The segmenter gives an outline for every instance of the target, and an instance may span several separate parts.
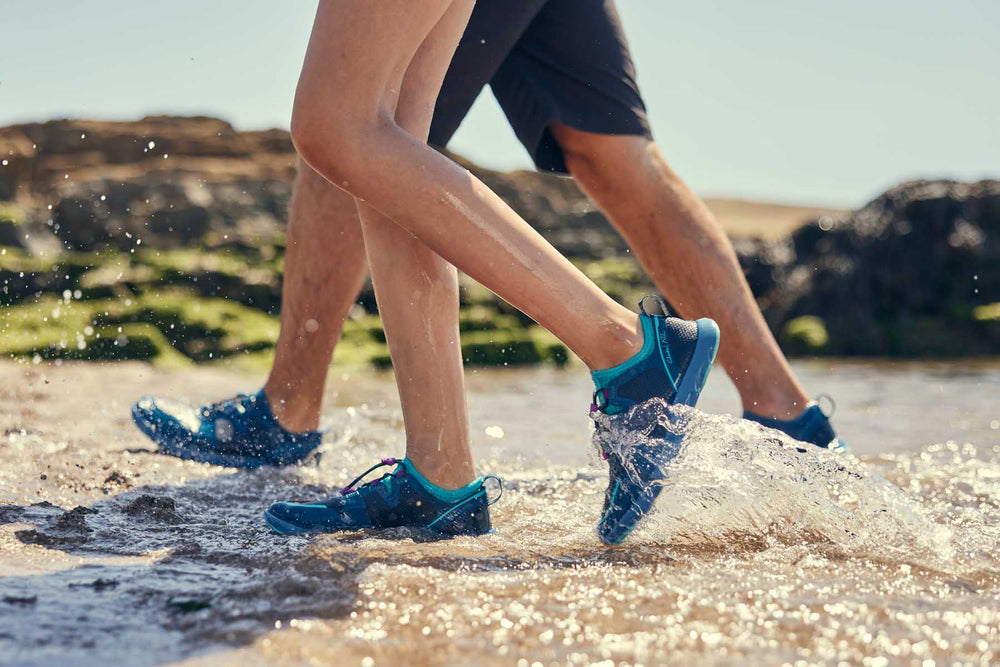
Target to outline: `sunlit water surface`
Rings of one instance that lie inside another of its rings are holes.
[[[0,662],[17,664],[157,664],[184,660],[199,664],[585,664],[608,660],[618,664],[903,662],[991,664],[1000,652],[1000,365],[900,365],[808,363],[796,367],[808,388],[832,394],[840,405],[835,422],[857,456],[843,456],[809,448],[726,414],[739,409],[735,393],[720,372],[713,375],[698,411],[646,406],[645,411],[606,423],[618,448],[642,442],[654,422],[675,434],[680,446],[654,516],[621,547],[601,547],[594,532],[607,480],[604,465],[590,442],[587,378],[581,371],[536,370],[469,373],[476,456],[483,471],[503,475],[507,490],[493,512],[495,534],[437,542],[406,530],[313,537],[282,537],[266,531],[259,514],[272,499],[320,499],[379,457],[402,453],[401,419],[390,376],[364,372],[332,377],[326,410],[328,433],[319,465],[244,473],[178,461],[154,454],[128,421],[128,404],[146,390],[199,401],[254,387],[254,379],[207,370],[162,372],[139,365],[0,368],[4,468],[0,477]]]

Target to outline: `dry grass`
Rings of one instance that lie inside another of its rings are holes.
[[[756,236],[769,239],[775,239],[785,236],[804,223],[819,216],[843,213],[840,210],[729,199],[707,198],[706,202],[726,232],[733,236]]]

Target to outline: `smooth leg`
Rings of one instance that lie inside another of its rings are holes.
[[[363,202],[358,205],[376,297],[391,356],[404,416],[408,459],[429,481],[445,488],[460,488],[475,479],[472,455],[458,321],[459,295],[457,269],[405,230]],[[419,140],[426,141],[438,93],[454,49],[471,13],[474,0],[456,0],[441,17],[393,89],[399,91],[395,106],[395,122]]]
[[[765,322],[742,273],[732,245],[704,203],[683,182],[667,163],[655,143],[643,137],[592,134],[555,123],[551,129],[564,151],[568,167],[579,184],[606,213],[620,231],[651,278],[683,317],[709,317],[717,321],[723,334],[718,358],[740,393],[744,408],[759,414],[786,419],[800,414],[808,400]]]
[[[273,366],[264,388],[275,416],[286,429],[295,432],[317,429],[326,378],[334,348],[340,337],[344,321],[362,286],[366,273],[365,248],[354,197],[329,183],[300,160],[290,213],[282,292],[281,325]]]
[[[446,0],[413,3],[406,0],[386,0],[375,5],[363,0],[323,0],[320,4],[297,93],[291,133],[301,156],[318,172],[398,224],[429,247],[549,329],[593,369],[611,367],[633,356],[643,342],[636,315],[606,296],[494,194],[468,172],[435,151],[395,122],[396,86],[419,48],[451,3]]]
[[[474,478],[469,438],[464,381],[457,325],[458,291],[456,271],[391,222],[383,222],[384,234],[369,234],[382,268],[376,290],[380,292],[380,302],[389,302],[382,315],[384,325],[397,333],[389,341],[405,341],[406,351],[392,354],[401,361],[394,366],[403,403],[408,457],[427,479],[446,488],[458,488]],[[367,269],[362,227],[355,198],[335,186],[301,162],[291,207],[282,296],[282,324],[273,365],[264,390],[279,422],[290,431],[315,430],[318,426],[324,387],[333,350],[340,336],[345,319],[363,283]],[[423,289],[413,291],[410,273],[417,276]],[[402,308],[393,309],[392,302],[403,298]],[[370,225],[380,224],[375,213]],[[402,289],[390,288],[395,284],[405,285]],[[407,318],[397,316],[404,308]]]

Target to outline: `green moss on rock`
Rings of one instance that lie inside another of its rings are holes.
[[[0,316],[6,333],[0,343],[0,352],[7,356],[79,359],[141,359],[176,365],[180,360],[207,361],[271,349],[276,341],[279,326],[277,319],[239,304],[219,299],[199,299],[189,292],[169,291],[132,298],[93,300],[66,300],[47,295],[30,304],[5,308]],[[116,344],[107,343],[109,339],[117,340]]]
[[[1000,322],[1000,302],[978,306],[973,309],[973,319],[979,322]]]
[[[821,354],[827,350],[830,340],[825,324],[821,318],[809,315],[795,318],[787,322],[781,331],[781,341],[786,350],[793,354]]]

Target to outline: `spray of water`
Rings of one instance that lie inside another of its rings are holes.
[[[642,531],[648,537],[687,549],[761,550],[778,545],[810,544],[832,556],[862,556],[921,563],[938,568],[952,561],[954,530],[935,521],[925,506],[853,457],[798,442],[779,432],[729,416],[707,414],[684,406],[672,406],[655,398],[619,416],[596,415],[595,444],[605,452],[618,454],[632,476],[637,474],[633,461],[654,461],[665,477],[656,511]]]

